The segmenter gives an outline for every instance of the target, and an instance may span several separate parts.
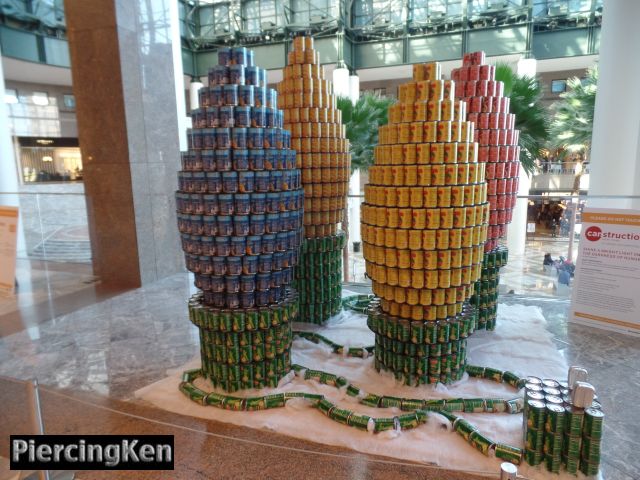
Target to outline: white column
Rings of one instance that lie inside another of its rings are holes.
[[[190,111],[199,108],[199,99],[198,92],[204,85],[200,81],[192,80],[189,86]]]
[[[603,14],[599,60],[599,77],[595,108],[595,112],[590,160],[590,178],[589,195],[640,195],[640,107],[640,90],[637,85],[637,80],[640,76],[640,63],[638,59],[637,48],[640,43],[640,30],[637,25],[637,20],[640,16],[640,2],[631,0],[606,2]],[[590,207],[640,208],[640,200],[601,200],[596,199],[587,201]]]
[[[362,199],[358,198],[348,198],[349,218],[349,226],[350,224],[349,239],[350,242],[361,242],[360,225],[360,207]],[[350,179],[349,186],[349,195],[360,195],[360,170],[355,170]]]
[[[12,137],[12,132],[9,122],[9,114],[7,105],[4,100],[5,98],[5,86],[2,62],[2,56],[0,50],[0,192],[18,192],[20,183],[18,170]],[[26,242],[25,242],[22,217],[21,211],[18,227],[17,252],[18,257],[26,257]],[[13,206],[19,207],[19,195],[0,195],[0,205]]]
[[[338,67],[333,70],[333,90],[335,95],[339,97],[350,97],[350,89],[349,70],[345,67]]]
[[[180,22],[177,2],[169,2],[169,10],[171,18],[172,53],[173,57],[174,78],[179,135],[179,141],[180,151],[187,151],[187,137],[186,132],[190,122],[186,114],[185,92],[181,42],[180,31]]]
[[[360,94],[360,86],[359,77],[356,75],[350,75],[349,80],[349,95],[351,102],[355,105],[359,98]]]
[[[16,159],[11,138],[12,132],[10,127],[8,107],[4,100],[5,98],[5,87],[1,57],[0,55],[0,192],[17,192],[19,187],[18,175],[16,163]],[[7,197],[3,195],[0,199],[0,204],[7,204]],[[17,197],[13,201],[17,203],[11,203],[12,206],[18,206]]]
[[[523,198],[517,200],[513,213],[512,223],[508,226],[507,239],[507,246],[511,254],[519,255],[524,254],[526,242],[526,235],[528,204],[528,199]],[[520,59],[516,66],[516,73],[519,75],[536,76],[536,59]],[[519,176],[519,183],[518,196],[528,195],[530,190],[531,180],[521,165]]]

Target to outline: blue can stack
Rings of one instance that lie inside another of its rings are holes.
[[[203,292],[193,300],[204,315],[225,315],[242,312],[253,316],[257,309],[273,309],[279,311],[296,300],[296,293],[291,287],[302,238],[304,194],[302,188],[300,170],[296,168],[296,152],[291,149],[291,133],[283,128],[283,111],[278,109],[277,91],[267,88],[266,70],[253,65],[253,52],[243,47],[219,49],[218,64],[209,71],[209,85],[199,90],[199,107],[191,112],[193,128],[188,131],[188,151],[181,153],[182,169],[179,173],[176,197],[178,224],[187,267],[195,276],[195,285]],[[290,341],[284,349],[280,338],[277,368],[266,369],[275,373],[266,381],[254,383],[244,375],[242,383],[226,375],[222,379],[218,373],[220,360],[209,356],[210,346],[202,345],[203,371],[214,383],[228,390],[273,385],[290,370]],[[216,333],[217,341],[234,346],[244,326],[238,325],[229,332]],[[241,360],[229,351],[223,363],[231,367]],[[214,337],[201,334],[201,341]],[[198,327],[206,329],[206,324],[199,323]],[[285,332],[284,339],[291,336]]]

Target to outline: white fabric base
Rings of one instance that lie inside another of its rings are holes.
[[[254,428],[264,429],[306,440],[349,448],[357,451],[440,466],[444,468],[494,474],[499,471],[500,460],[486,457],[465,442],[459,435],[447,428],[449,421],[433,413],[426,424],[410,431],[370,434],[334,422],[304,401],[289,401],[284,408],[254,412],[235,412],[197,405],[177,390],[182,370],[199,367],[199,359],[173,372],[167,378],[136,391],[135,396],[160,408],[174,412]],[[491,367],[546,378],[565,379],[568,367],[565,360],[555,347],[545,326],[546,322],[538,308],[519,305],[500,305],[497,327],[494,332],[477,331],[469,338],[467,354],[469,364]],[[520,395],[513,388],[490,381],[466,378],[454,385],[411,387],[399,385],[389,373],[377,373],[373,367],[373,358],[361,359],[344,357],[332,353],[328,347],[297,338],[293,345],[293,362],[309,368],[318,369],[343,376],[363,390],[378,394],[414,398],[492,397],[509,399]],[[305,324],[294,324],[293,329],[315,331],[343,345],[365,346],[374,344],[374,334],[366,327],[366,316],[344,311],[322,327]],[[522,447],[522,414],[461,414],[492,440]],[[381,409],[359,405],[356,400],[335,388],[296,377],[276,391],[303,391],[323,394],[332,402],[354,411],[376,417],[388,417],[404,413],[395,408]],[[545,471],[543,466],[533,467],[523,464],[518,473],[532,479],[545,478],[577,478],[569,474],[554,475]],[[273,393],[274,389],[243,391],[241,396],[252,396]],[[212,390],[208,382],[201,381],[200,386],[207,391]]]

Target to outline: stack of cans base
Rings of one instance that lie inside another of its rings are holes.
[[[189,304],[189,313],[191,321],[200,328],[200,336],[202,371],[205,376],[210,379],[214,387],[219,387],[231,392],[243,389],[253,388],[276,387],[278,383],[291,369],[290,353],[292,338],[290,322],[296,320],[298,315],[297,299],[293,291],[287,290],[284,300],[277,305],[252,309],[218,309],[202,305],[202,295],[193,296]]]
[[[343,231],[338,234],[314,239],[306,239],[303,243],[300,259],[296,272],[295,287],[299,295],[300,309],[299,321],[320,324],[333,315],[337,314],[341,310],[342,292],[341,284],[342,274],[342,251],[346,242],[346,236]]]
[[[494,330],[496,324],[499,276],[500,267],[506,265],[508,258],[508,249],[504,246],[500,246],[489,252],[484,253],[481,276],[481,279],[476,283],[471,301],[478,309],[478,329]]]
[[[192,112],[193,127],[188,134],[189,150],[182,154],[182,169],[179,173],[179,189],[176,195],[178,222],[187,269],[194,273],[196,286],[203,291],[194,302],[209,311],[242,316],[257,309],[274,315],[297,298],[287,287],[292,284],[302,238],[304,194],[289,131],[284,129],[284,114],[278,107],[278,96],[275,90],[266,88],[266,71],[253,65],[253,53],[244,48],[221,48],[218,52],[218,65],[209,71],[209,86],[199,90],[200,107]],[[241,344],[240,331],[207,334],[208,328],[201,331],[203,369],[214,384],[227,389],[247,388],[262,380],[263,369],[268,369],[266,377],[273,384],[289,366],[290,336],[288,323],[277,331],[278,339],[272,342],[279,352],[275,358],[253,356],[249,366],[235,364],[237,351],[227,350]],[[250,366],[256,374],[250,377]]]
[[[379,301],[373,301],[367,312],[367,325],[375,334],[375,357],[374,364],[376,369],[392,371],[397,379],[407,385],[414,386],[441,382],[446,384],[461,379],[465,370],[467,337],[474,332],[477,319],[477,310],[473,307],[467,304],[460,313],[448,319],[435,322],[413,321],[387,315],[381,310]]]
[[[293,38],[293,49],[288,55],[288,64],[284,69],[282,82],[277,86],[284,112],[284,126],[291,131],[292,146],[298,153],[297,158],[298,166],[301,170],[305,195],[304,212],[305,238],[313,238],[335,235],[343,218],[350,172],[349,142],[346,138],[346,130],[341,119],[341,111],[336,108],[336,98],[332,91],[332,85],[325,77],[324,70],[319,61],[319,53],[314,50],[313,37],[299,37]]]
[[[365,186],[365,202],[362,207],[361,230],[367,275],[372,279],[373,292],[380,298],[380,308],[386,315],[422,323],[457,322],[480,274],[486,237],[489,206],[487,199],[484,165],[477,162],[477,146],[473,141],[473,123],[466,121],[465,103],[453,99],[455,82],[441,80],[439,63],[414,65],[414,80],[399,87],[399,102],[389,108],[389,124],[379,128],[379,145],[375,147],[375,164],[369,170],[369,184]],[[385,368],[396,370],[395,364],[385,364]]]
[[[297,165],[301,170],[304,195],[304,242],[300,264],[296,271],[297,284],[301,302],[301,322],[322,323],[339,310],[342,260],[337,244],[344,246],[344,236],[337,228],[344,214],[350,171],[349,143],[346,137],[346,131],[341,119],[341,111],[336,108],[336,98],[332,91],[332,85],[325,77],[324,70],[319,61],[319,53],[314,50],[313,38],[301,36],[293,38],[293,48],[288,55],[288,63],[283,72],[283,79],[277,86],[284,112],[284,127],[291,131],[292,146],[297,152]]]
[[[598,473],[600,461],[600,451],[604,416],[599,403],[594,401],[591,407],[584,409],[573,406],[566,382],[559,382],[552,379],[540,379],[536,377],[528,377],[525,387],[524,430],[525,451],[524,460],[531,465],[543,464],[551,472],[558,473],[563,469],[575,475],[578,470],[588,476],[593,476]]]
[[[519,131],[515,129],[515,115],[509,112],[510,98],[504,96],[504,83],[495,79],[495,67],[486,64],[484,51],[464,54],[462,67],[452,71],[452,79],[456,81],[455,97],[467,101],[467,120],[474,122],[475,126],[474,138],[478,145],[478,161],[486,164],[485,172],[488,188],[488,199],[490,206],[488,238],[484,248],[489,257],[499,256],[498,241],[506,235],[506,227],[511,221],[518,189],[519,163],[520,150],[519,143]],[[495,300],[488,305],[479,307],[479,329],[494,330],[498,305]],[[483,263],[481,282],[483,286],[491,285],[490,291],[499,284],[499,276],[494,266]]]

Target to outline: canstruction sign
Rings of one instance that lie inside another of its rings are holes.
[[[636,298],[640,287],[640,211],[612,209],[585,209],[583,216],[583,236],[580,246],[572,298],[572,321],[603,328],[636,333],[640,333],[640,301]]]

